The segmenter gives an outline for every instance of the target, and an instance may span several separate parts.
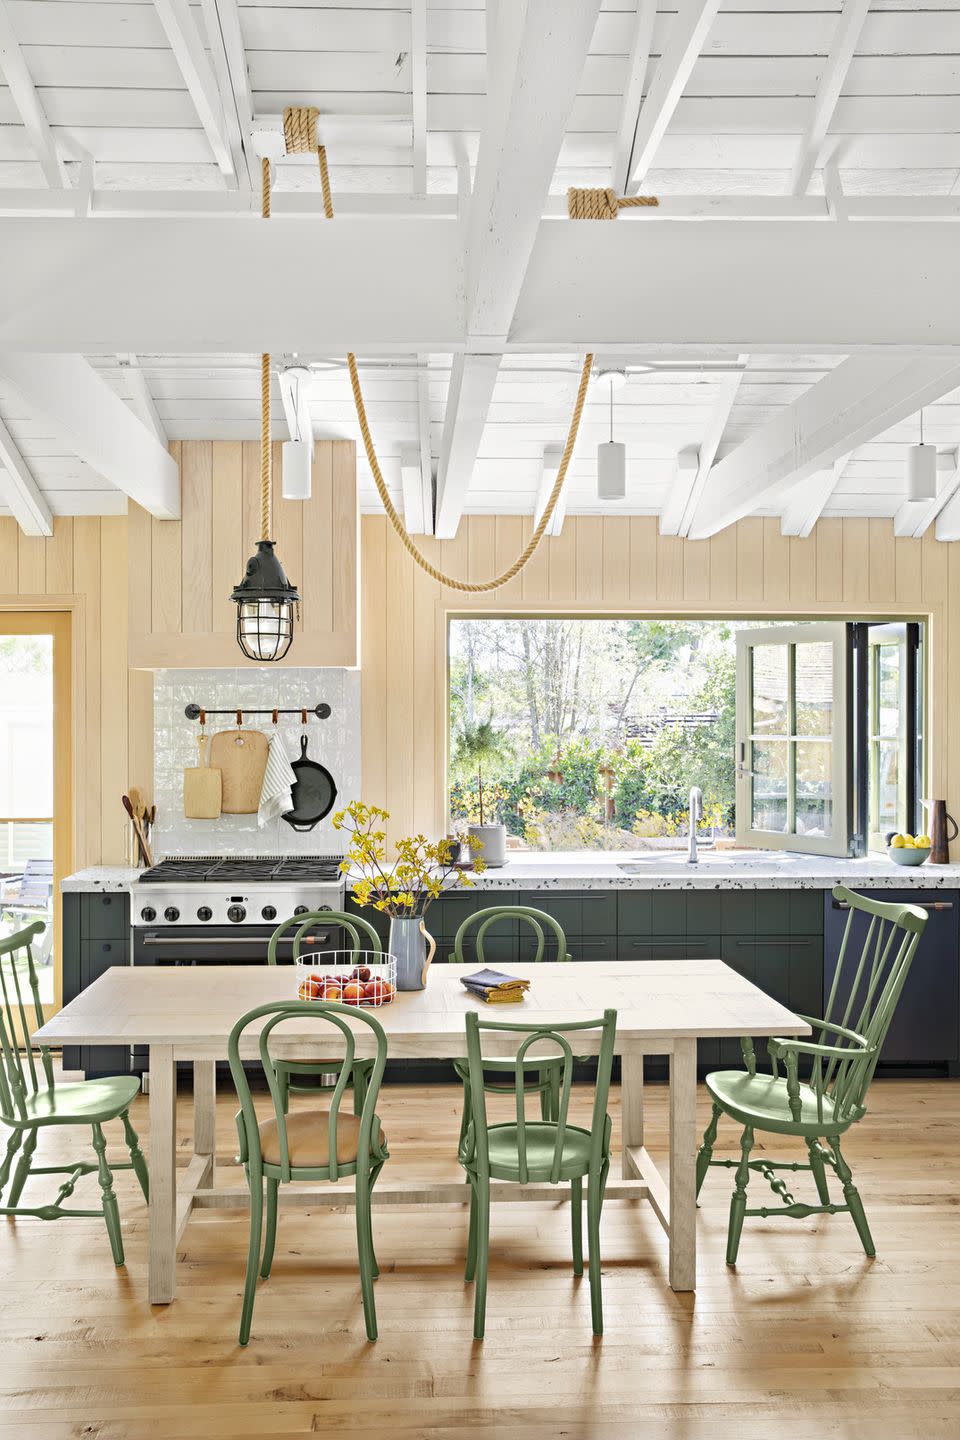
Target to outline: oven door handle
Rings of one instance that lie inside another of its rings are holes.
[[[268,940],[264,937],[253,937],[244,935],[179,937],[175,936],[159,936],[153,932],[144,936],[142,944],[146,947],[187,946],[195,947],[206,945],[257,945],[264,949]],[[300,940],[301,945],[323,941],[332,938],[328,935],[303,936]],[[280,944],[293,946],[293,936],[289,940],[281,939]]]

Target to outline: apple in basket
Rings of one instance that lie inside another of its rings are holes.
[[[371,980],[371,971],[369,966],[362,965],[354,968],[350,979],[357,980],[365,984]]]
[[[318,974],[311,974],[299,984],[298,992],[300,1000],[315,1000],[321,998],[324,987],[324,982]]]
[[[359,1005],[364,997],[364,986],[359,980],[351,980],[343,987],[342,994],[342,1000],[344,1004],[355,1005]]]

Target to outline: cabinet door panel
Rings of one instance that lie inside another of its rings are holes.
[[[129,964],[129,946],[125,939],[83,939],[80,946],[80,969],[82,986],[84,990],[109,969],[114,966],[123,966]],[[97,1076],[127,1074],[130,1069],[130,1049],[126,1046],[92,1046],[83,1048],[82,1065],[88,1078]]]
[[[82,930],[85,938],[96,939],[120,939],[127,935],[129,930],[129,900],[125,894],[114,893],[108,894],[98,893],[82,895]]]

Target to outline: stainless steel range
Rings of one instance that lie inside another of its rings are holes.
[[[343,910],[346,886],[339,868],[341,856],[261,856],[239,857],[191,856],[166,859],[141,875],[131,890],[134,964],[264,963],[270,935],[281,921],[300,913]],[[339,943],[339,926],[321,927],[311,939],[315,948],[335,948]],[[293,930],[280,952],[281,958],[291,958]]]

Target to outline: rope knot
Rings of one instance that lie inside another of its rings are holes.
[[[286,152],[290,154],[310,153],[318,149],[317,126],[319,111],[313,107],[286,107],[283,116],[283,124]]]
[[[577,220],[593,219],[614,220],[618,217],[619,209],[618,198],[614,189],[608,188],[595,189],[570,187],[567,193],[569,218]]]

